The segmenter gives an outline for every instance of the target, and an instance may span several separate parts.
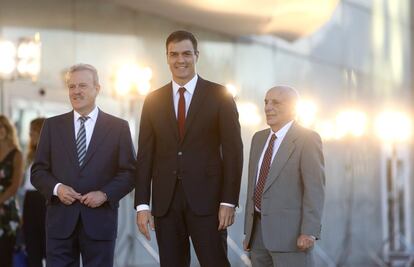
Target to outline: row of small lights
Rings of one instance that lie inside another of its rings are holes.
[[[368,116],[363,111],[357,110],[346,110],[339,112],[334,120],[316,121],[317,107],[312,101],[306,100],[302,100],[298,105],[297,113],[299,122],[306,127],[312,128],[319,132],[323,139],[328,140],[342,139],[349,136],[358,137],[362,137],[367,134]],[[40,70],[41,42],[38,32],[33,38],[27,38],[21,39],[17,47],[12,42],[4,40],[0,40],[0,74],[1,78],[7,78],[13,75],[16,70],[19,76],[35,78],[39,74]],[[148,67],[144,67],[134,64],[126,64],[117,69],[114,81],[116,92],[119,96],[126,96],[132,93],[144,96],[151,90],[152,69]],[[411,118],[405,113],[398,111],[388,110],[379,114],[375,120],[374,127],[378,136],[383,140],[405,142],[410,140],[412,133],[413,124]],[[262,123],[261,113],[256,104],[249,102],[237,101],[240,116],[240,120],[243,125],[255,127]],[[226,86],[229,93],[236,97],[238,90],[236,86],[232,84],[227,84]]]
[[[377,137],[386,142],[409,142],[411,138],[413,129],[413,123],[411,118],[407,113],[397,110],[383,110],[376,116],[370,120],[368,115],[364,111],[357,109],[348,109],[338,112],[335,119],[317,121],[317,107],[312,101],[304,100],[298,104],[298,120],[306,127],[312,128],[318,132],[325,140],[337,140],[349,137],[360,138],[368,135],[370,130],[374,132]]]
[[[13,42],[6,40],[0,39],[0,78],[7,79],[15,78],[14,74],[16,74],[20,77],[35,79],[40,72],[41,60],[41,47],[40,36],[37,32],[33,38],[21,38],[16,46]]]
[[[357,138],[361,138],[365,136],[369,133],[369,128],[370,124],[368,116],[365,112],[357,109],[349,109],[338,112],[334,119],[330,120],[317,120],[317,107],[315,103],[309,100],[302,100],[298,103],[297,110],[297,121],[305,127],[313,129],[319,133],[324,140],[339,140],[350,137]],[[372,129],[377,137],[386,142],[410,142],[413,131],[413,123],[411,118],[407,113],[396,110],[384,110],[375,117]],[[238,103],[240,117],[241,124],[252,126],[259,126],[262,122],[259,109],[254,103],[246,102]]]
[[[348,137],[360,138],[368,134],[368,117],[366,113],[360,110],[354,109],[350,109],[339,112],[334,120],[317,120],[317,106],[313,101],[307,100],[302,100],[298,103],[297,110],[297,119],[300,124],[306,127],[316,130],[324,140],[339,140]],[[377,136],[382,140],[392,142],[405,142],[410,141],[413,129],[413,124],[410,116],[403,112],[392,110],[385,110],[378,115],[375,119],[374,128]],[[136,64],[128,64],[118,69],[115,80],[117,95],[126,96],[132,91],[144,96],[149,92],[151,88],[150,81],[152,77],[152,70],[148,67],[140,67]],[[251,102],[237,101],[241,124],[246,126],[255,127],[259,126],[262,122],[261,113],[257,105]],[[236,99],[238,91],[237,86],[230,83],[225,85],[228,91]]]

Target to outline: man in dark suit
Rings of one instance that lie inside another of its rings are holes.
[[[47,198],[47,216],[46,220],[47,244],[47,266],[79,266],[79,257],[81,253],[83,266],[113,266],[113,258],[117,228],[118,201],[132,190],[135,158],[129,127],[127,122],[103,112],[94,104],[100,89],[97,72],[93,66],[85,64],[79,64],[70,68],[66,77],[66,82],[73,111],[48,119],[44,123],[31,173],[31,183]]]
[[[229,266],[226,251],[226,228],[233,223],[235,208],[238,204],[242,166],[242,144],[237,109],[233,99],[223,86],[203,79],[196,74],[195,66],[198,59],[197,41],[191,32],[184,31],[175,31],[166,40],[167,60],[172,76],[171,82],[148,95],[143,106],[140,126],[135,194],[135,204],[137,208],[137,224],[140,232],[150,239],[148,225],[154,227],[149,209],[150,198],[152,197],[152,214],[155,218],[155,229],[159,249],[161,266],[171,266],[184,267],[190,265],[190,236],[201,266]]]
[[[316,239],[320,238],[322,212],[324,203],[324,190],[325,184],[324,161],[320,136],[314,131],[303,128],[294,121],[296,113],[296,106],[298,99],[298,94],[294,89],[286,86],[277,86],[268,91],[265,98],[265,110],[267,123],[271,128],[257,132],[253,137],[250,152],[248,176],[248,190],[246,199],[245,222],[245,235],[244,248],[250,252],[253,267],[277,267],[281,266],[308,267],[313,266],[312,249]]]

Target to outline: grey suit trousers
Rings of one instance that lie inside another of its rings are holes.
[[[252,238],[251,241],[251,246],[250,256],[253,267],[314,267],[314,265],[312,249],[305,252],[273,252],[266,249],[263,242],[262,233],[261,221],[260,217],[255,215]]]

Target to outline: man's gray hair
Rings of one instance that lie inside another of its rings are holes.
[[[99,85],[99,79],[97,71],[95,67],[89,64],[79,63],[80,64],[76,64],[70,67],[65,76],[65,83],[67,84],[69,78],[72,73],[79,71],[89,71],[92,73],[93,77],[94,85]]]

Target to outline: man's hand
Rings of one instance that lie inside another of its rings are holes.
[[[92,191],[82,196],[80,202],[81,200],[81,203],[91,208],[96,208],[102,205],[107,199],[107,198],[106,194],[100,191]]]
[[[150,226],[153,231],[155,228],[153,219],[150,211],[148,210],[144,210],[137,212],[136,221],[136,223],[140,232],[145,236],[148,241],[150,241],[151,240],[149,231],[148,227],[148,223]]]
[[[250,246],[249,248],[248,244],[246,240],[243,240],[243,247],[244,251],[249,252],[250,250]]]
[[[304,251],[310,248],[314,245],[315,241],[315,239],[314,237],[309,235],[302,234],[298,237],[297,242],[297,248],[298,246],[299,250]]]
[[[220,205],[218,216],[219,222],[218,230],[223,230],[230,226],[234,223],[235,211],[235,209],[236,208],[223,205]]]
[[[66,205],[70,205],[77,200],[80,200],[82,196],[81,194],[75,191],[72,187],[62,184],[60,184],[57,189],[57,195],[61,202]]]

